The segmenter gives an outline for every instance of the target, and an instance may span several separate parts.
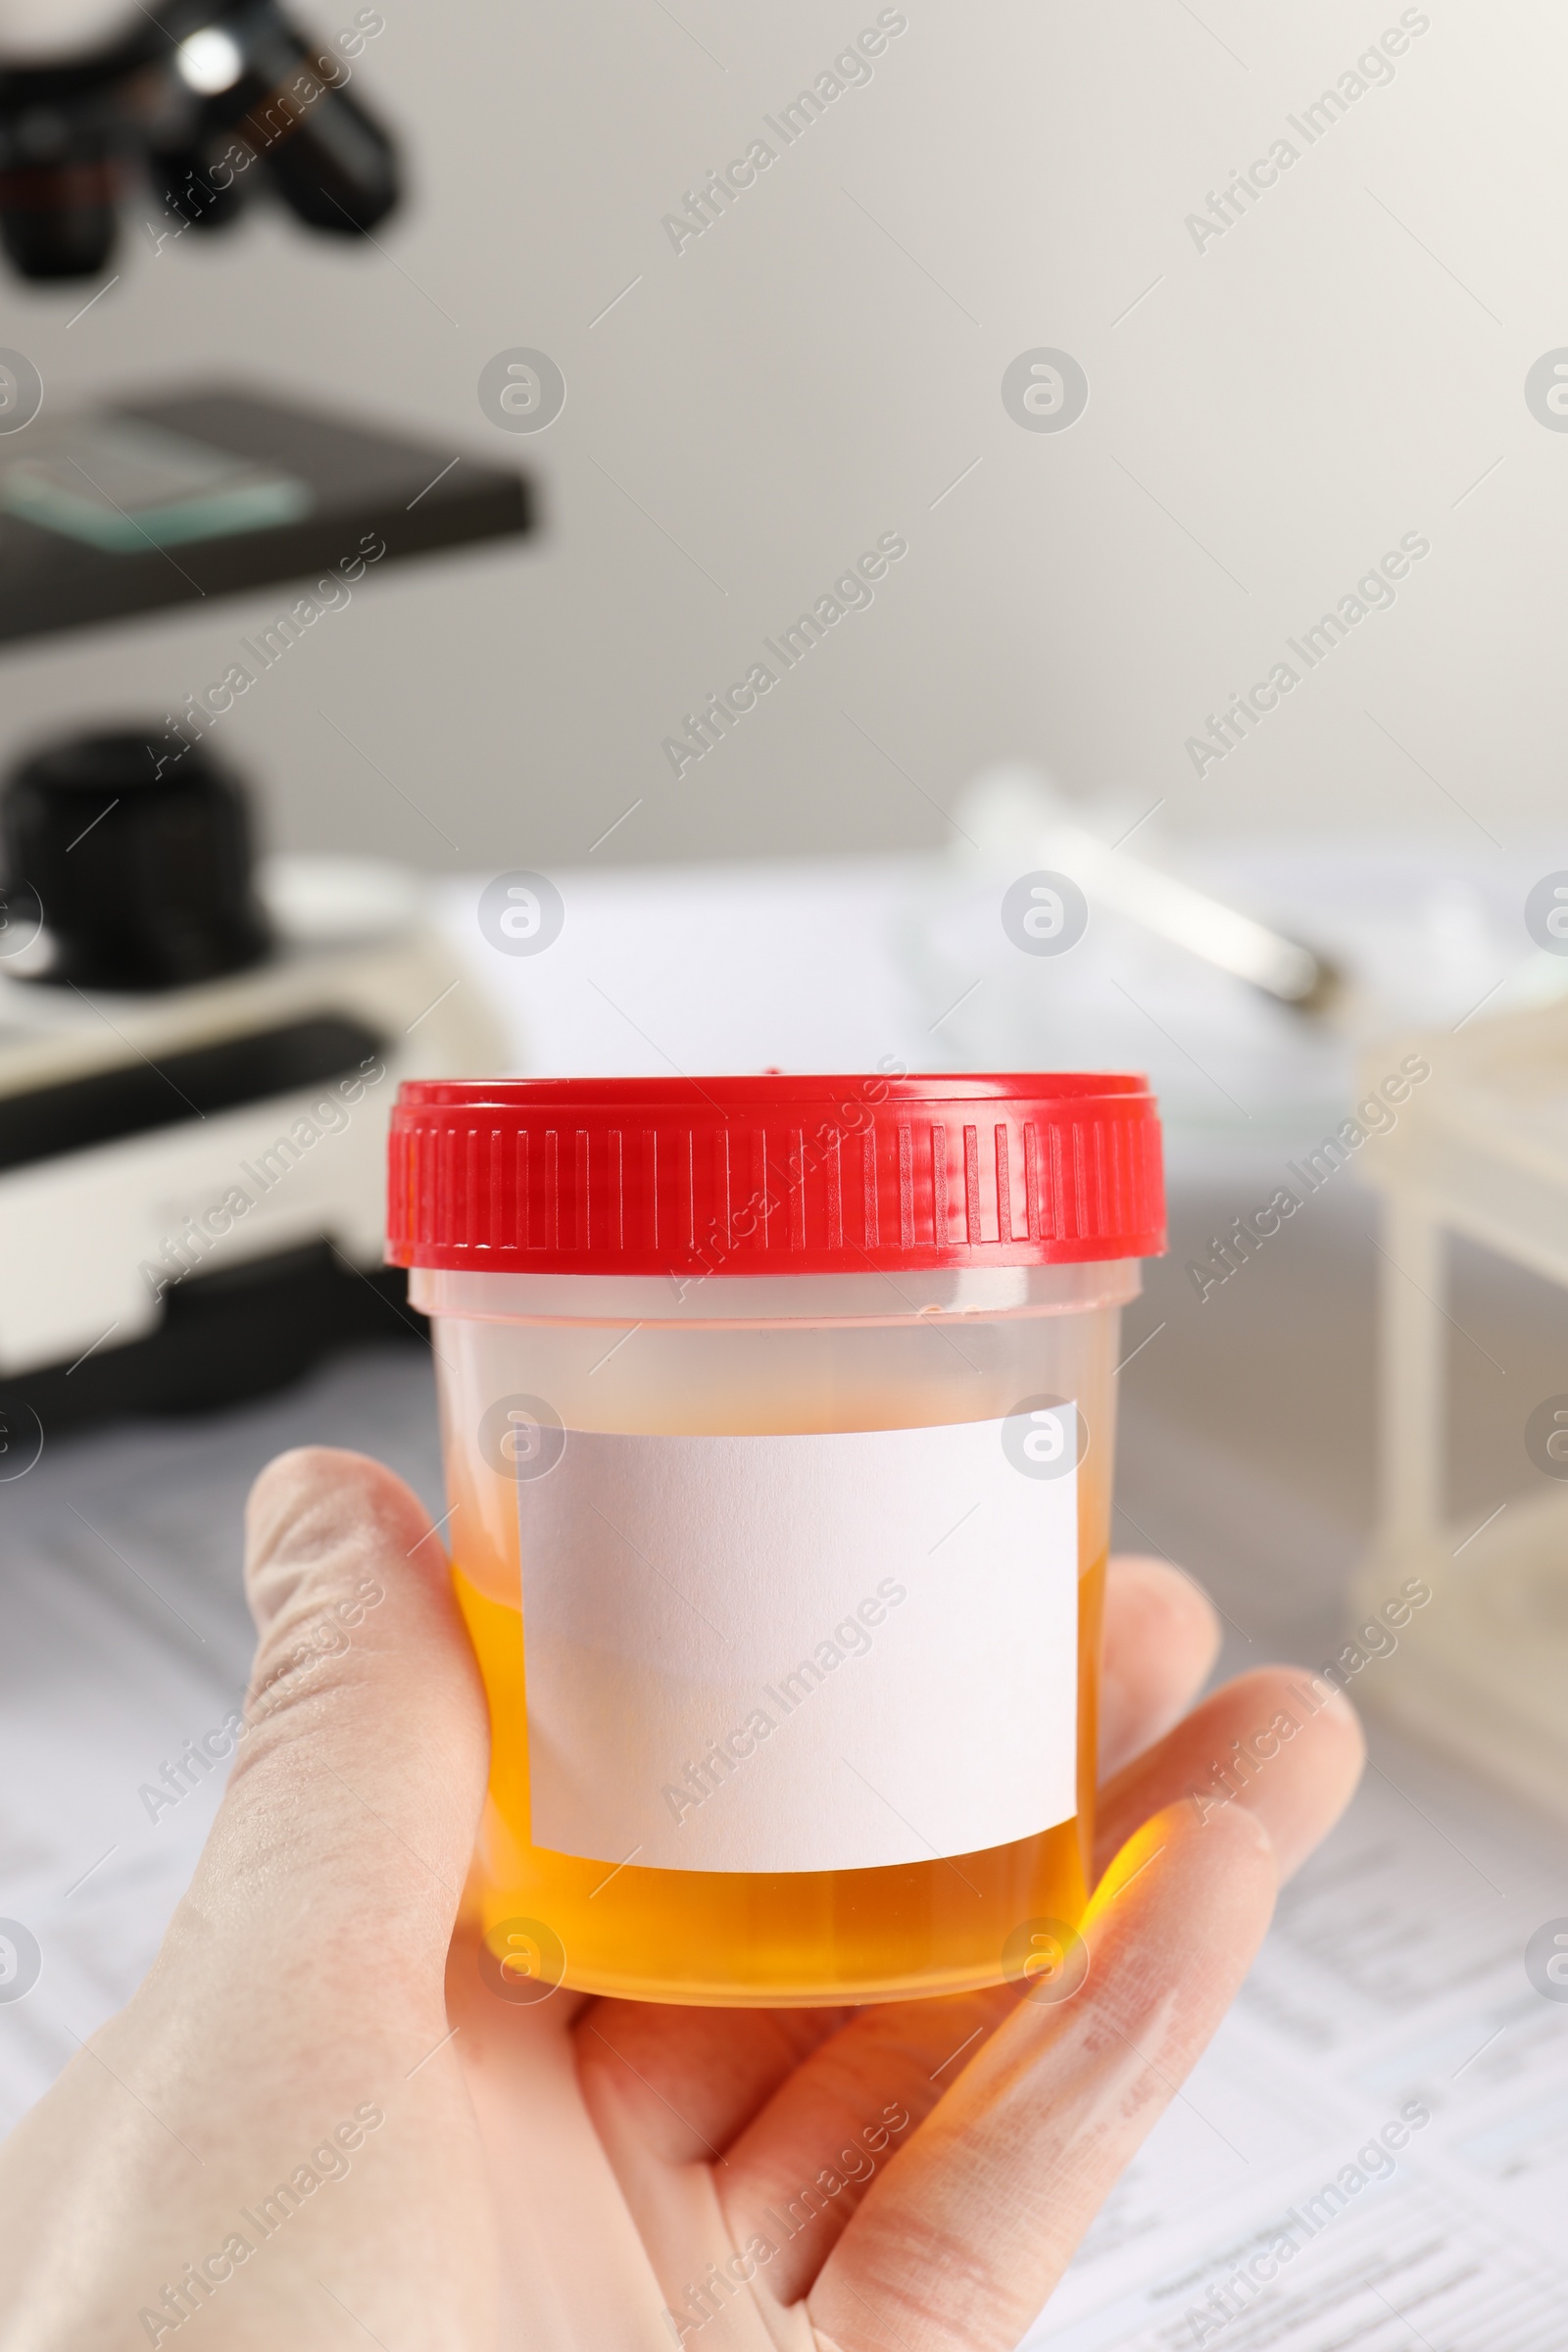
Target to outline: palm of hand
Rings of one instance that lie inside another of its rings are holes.
[[[21,2127],[1,2158],[0,2348],[47,2352],[199,2339],[225,2352],[379,2342],[385,2352],[635,2352],[679,2341],[715,2352],[769,2346],[877,2352],[1004,2352],[1026,2331],[1094,2212],[1214,2030],[1266,1927],[1277,1882],[1329,1827],[1354,1785],[1359,1740],[1344,1702],[1299,1704],[1303,1677],[1263,1669],[1182,1715],[1215,1650],[1212,1613],[1188,1581],[1158,1561],[1115,1562],[1107,1592],[1100,1886],[1085,1929],[1090,1974],[1070,2000],[1037,2000],[1012,1989],[858,2010],[700,2010],[557,1995],[515,2006],[487,1990],[466,1931],[447,1948],[484,1775],[485,1726],[473,1667],[420,1506],[386,1473],[357,1457],[312,1451],[273,1465],[253,1496],[251,1587],[263,1632],[256,1677],[368,1570],[388,1592],[356,1642],[256,1722],[197,1877],[146,1984]],[[1209,1810],[1190,1801],[1222,1758],[1284,1708],[1303,1726],[1237,1802]]]

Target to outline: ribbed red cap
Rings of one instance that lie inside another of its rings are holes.
[[[1020,1073],[952,1076],[746,1076],[697,1080],[601,1079],[406,1082],[390,1124],[387,1261],[407,1267],[578,1273],[745,1275],[1043,1264],[1158,1254],[1165,1246],[1160,1132],[1154,1101],[1141,1075]]]
[[[1141,1075],[744,1076],[696,1080],[598,1079],[407,1082],[401,1087],[389,1133],[388,1263],[425,1268],[577,1273],[747,1275],[1045,1264],[1158,1254],[1165,1247],[1160,1132],[1154,1101]]]

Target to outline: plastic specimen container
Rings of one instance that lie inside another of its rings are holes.
[[[1066,1974],[1089,1885],[1101,1618],[1111,1481],[1119,1307],[1139,1291],[1138,1258],[1164,1248],[1159,1127],[1144,1079],[1082,1074],[419,1082],[404,1085],[392,1123],[388,1251],[434,1328],[455,1586],[489,1693],[493,1765],[472,1887],[501,1991],[533,1999],[560,1984],[667,2002],[753,2004],[863,2002]]]

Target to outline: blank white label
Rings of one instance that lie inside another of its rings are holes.
[[[795,1872],[883,1867],[977,1851],[1034,1836],[1075,1813],[1077,1715],[1077,1425],[1070,1403],[1041,1433],[1001,1420],[886,1431],[790,1435],[618,1435],[570,1431],[552,1469],[518,1482],[532,1833],[535,1845],[611,1864],[717,1872]]]

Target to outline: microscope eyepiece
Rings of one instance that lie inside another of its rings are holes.
[[[346,86],[352,68],[341,47],[314,47],[272,0],[176,0],[113,49],[71,67],[0,70],[0,244],[21,275],[39,280],[87,277],[101,273],[113,250],[118,203],[134,176],[143,176],[177,228],[220,229],[236,217],[248,192],[265,182],[307,227],[337,235],[364,234],[387,216],[399,197],[398,158],[389,135]]]
[[[18,273],[40,282],[98,275],[107,262],[116,240],[119,175],[107,156],[80,155],[45,166],[0,169],[0,242]]]
[[[21,275],[41,280],[74,277],[98,272],[112,249],[116,231],[116,208],[123,184],[122,132],[96,66],[0,72],[0,242]]]
[[[375,226],[395,205],[399,191],[395,154],[388,136],[346,88],[350,69],[342,55],[309,46],[272,0],[256,0],[180,45],[186,73],[224,74],[224,87],[211,90],[205,102],[209,127],[230,129],[262,167],[275,191],[307,226],[334,234],[361,234]]]

